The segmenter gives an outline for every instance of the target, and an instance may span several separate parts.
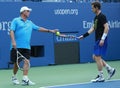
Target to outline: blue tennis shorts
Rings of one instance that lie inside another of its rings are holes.
[[[107,37],[104,42],[104,45],[102,46],[99,45],[100,40],[98,40],[96,41],[94,46],[94,50],[93,54],[97,56],[105,56],[106,55],[107,47],[108,43],[107,45]]]

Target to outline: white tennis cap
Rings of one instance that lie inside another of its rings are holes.
[[[20,13],[26,10],[31,11],[32,11],[32,9],[27,7],[28,6],[23,6],[22,8],[21,6]]]

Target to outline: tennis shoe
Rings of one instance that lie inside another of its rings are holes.
[[[96,82],[104,82],[105,80],[103,77],[98,75],[95,79],[91,80],[91,82],[95,83]]]
[[[12,76],[12,81],[14,85],[19,85],[20,84],[18,80],[15,76]]]
[[[116,71],[115,68],[111,68],[110,70],[108,69],[107,71],[109,75],[108,80],[110,80],[113,75],[114,75]]]
[[[22,84],[23,86],[30,85],[30,86],[35,85],[35,83],[29,80],[29,79],[27,80],[22,80]]]

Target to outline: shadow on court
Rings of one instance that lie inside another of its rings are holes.
[[[97,83],[90,83],[78,84],[74,84],[64,85],[58,86],[44,87],[45,88],[120,88],[120,80],[111,80],[113,81],[109,81]]]

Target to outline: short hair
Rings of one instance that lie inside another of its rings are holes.
[[[101,9],[101,5],[100,2],[99,2],[95,1],[97,2],[92,2],[91,6],[92,4],[94,7],[95,8]]]

